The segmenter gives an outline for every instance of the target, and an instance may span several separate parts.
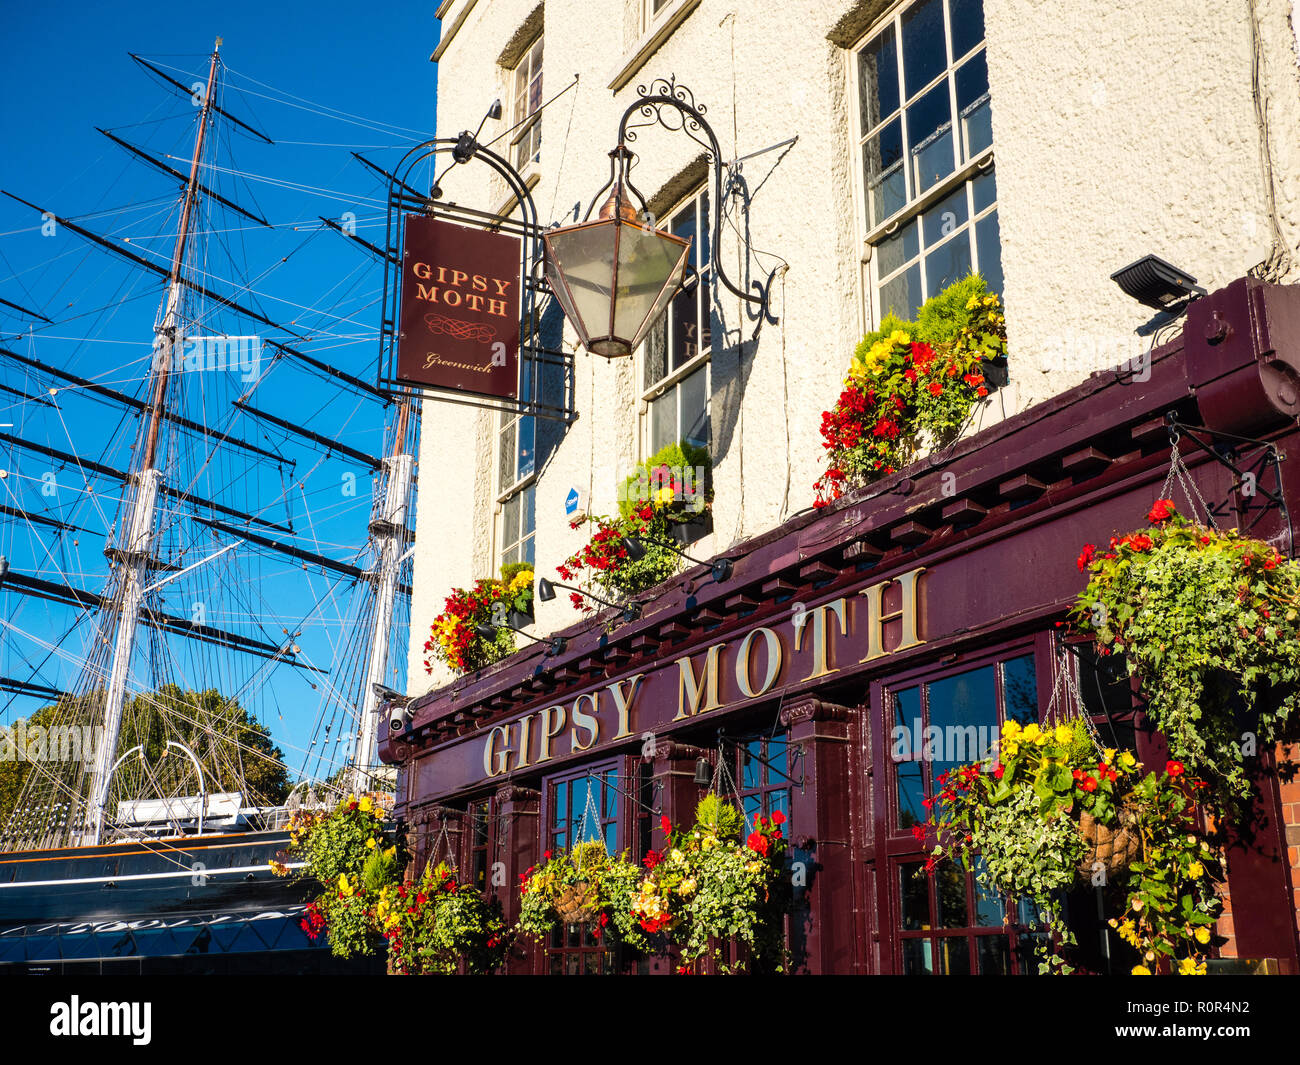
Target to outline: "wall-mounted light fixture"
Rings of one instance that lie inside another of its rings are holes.
[[[497,625],[486,623],[480,623],[475,626],[476,633],[481,637],[487,640],[494,640],[499,628],[507,628],[533,642],[547,645],[546,657],[556,656],[563,653],[567,648],[567,638],[556,636],[543,639],[536,637],[508,623]]]
[[[592,200],[582,222],[545,233],[545,278],[587,351],[609,357],[630,356],[682,285],[691,243],[655,227],[644,198],[627,177],[634,156],[626,144],[636,140],[635,128],[657,123],[672,131],[684,131],[709,151],[713,172],[713,275],[733,294],[758,307],[759,324],[769,318],[768,297],[775,269],[764,283],[752,282],[753,293],[738,288],[726,274],[724,258],[718,253],[724,209],[721,153],[718,141],[689,90],[663,78],[648,87],[642,86],[620,120],[617,145],[610,153],[611,177]],[[611,190],[595,222],[587,220],[606,189]],[[629,199],[629,189],[641,204],[640,213]],[[628,124],[634,113],[639,113],[646,121]]]
[[[545,578],[539,578],[537,582],[537,598],[544,602],[553,600],[555,596],[555,588],[561,588],[577,594],[607,607],[620,610],[624,621],[632,621],[640,617],[641,611],[643,605],[640,601],[634,600],[622,605],[616,604],[598,597],[580,588],[551,581]]]
[[[1196,297],[1206,295],[1206,290],[1196,284],[1195,278],[1157,256],[1149,254],[1113,273],[1111,277],[1128,296],[1159,312],[1176,310]]]
[[[694,558],[674,545],[660,540],[655,540],[654,543],[667,549],[690,562],[701,565],[710,564],[710,573],[714,583],[721,583],[730,578],[734,568],[732,560],[725,558],[717,558],[710,563]],[[640,539],[634,536],[622,537],[621,543],[631,559],[637,561],[645,557],[646,551],[645,546]]]

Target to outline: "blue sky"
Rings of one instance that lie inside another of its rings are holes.
[[[380,264],[317,220],[323,215],[355,226],[358,237],[384,243],[384,184],[349,155],[355,149],[385,166],[434,131],[436,67],[428,61],[439,33],[431,2],[365,6],[328,0],[310,5],[242,1],[203,6],[147,1],[132,4],[64,3],[11,8],[6,14],[6,61],[0,69],[0,187],[165,266],[176,231],[178,184],[95,132],[99,126],[185,171],[197,114],[193,101],[131,61],[133,51],[187,85],[204,80],[215,36],[223,37],[221,106],[274,139],[270,147],[224,124],[217,128],[202,181],[272,223],[268,229],[207,202],[197,220],[203,252],[191,267],[283,327],[283,332],[200,303],[202,332],[283,340],[364,380],[373,380],[378,341]],[[273,364],[261,346],[245,348],[246,362],[184,377],[173,396],[182,414],[296,462],[292,467],[230,448],[212,462],[182,433],[174,434],[176,463],[194,493],[261,514],[294,533],[258,532],[348,562],[366,537],[372,471],[232,409],[235,399],[376,455],[393,411],[286,361]],[[162,589],[162,610],[272,643],[295,631],[304,657],[331,674],[235,667],[207,674],[184,640],[167,641],[160,653],[170,674],[183,682],[236,690],[284,746],[291,767],[327,746],[314,729],[324,700],[347,695],[347,671],[334,667],[345,649],[354,585],[245,545]],[[0,196],[0,297],[54,320],[49,324],[0,307],[0,345],[129,395],[143,396],[162,281]],[[116,483],[19,447],[0,444],[0,503],[74,524],[69,533],[0,515],[0,549],[15,572],[98,592],[106,581],[105,542],[119,516]],[[29,397],[0,392],[0,431],[122,469],[129,467],[137,423],[118,406],[0,357],[0,383]],[[64,689],[74,686],[88,638],[73,609],[4,590],[0,592],[0,675]],[[163,539],[187,566],[229,542],[176,526]],[[42,701],[0,692],[0,725],[31,712]],[[407,639],[404,628],[394,638],[394,686],[401,687]]]

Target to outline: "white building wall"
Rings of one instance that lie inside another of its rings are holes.
[[[1290,0],[1143,0],[1135,4],[1079,0],[984,0],[1012,383],[981,411],[982,425],[1025,408],[1114,363],[1151,313],[1121,294],[1108,275],[1149,251],[1171,261],[1211,290],[1266,263],[1274,280],[1300,281],[1300,80]],[[713,533],[694,547],[702,558],[779,524],[813,502],[812,485],[823,467],[819,428],[867,320],[853,133],[853,52],[844,35],[865,32],[895,6],[875,0],[687,0],[683,21],[628,74],[640,44],[638,0],[545,0],[544,98],[554,96],[578,73],[579,84],[545,109],[538,180],[532,191],[542,222],[572,223],[606,179],[619,117],[642,83],[674,75],[704,104],[727,161],[798,135],[795,146],[744,162],[743,176],[753,194],[748,222],[754,277],[782,263],[771,294],[778,325],[765,324],[757,336],[740,300],[715,285],[711,411],[715,496]],[[465,586],[493,571],[495,415],[429,400],[424,407],[409,682],[413,694],[450,679],[423,669],[428,626],[451,586]],[[586,493],[594,513],[614,513],[617,476],[642,456],[637,362],[576,352],[575,401],[579,414],[538,479],[536,557],[544,577],[585,539],[568,528],[563,501],[572,487]],[[440,6],[444,37],[439,47],[438,136],[475,129],[494,97],[503,99],[504,118],[483,128],[486,143],[511,124],[511,81],[498,59],[534,14],[537,0],[449,0]],[[689,137],[649,126],[638,131],[633,181],[649,200],[702,153]],[[481,164],[470,164],[443,181],[447,199],[496,210],[506,190]],[[564,597],[536,607],[538,633],[569,625],[578,616]],[[734,233],[724,231],[721,254],[738,284],[745,275],[745,255]],[[1268,137],[1251,92],[1258,80]]]

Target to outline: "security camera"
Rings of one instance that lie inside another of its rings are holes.
[[[389,717],[389,726],[391,732],[400,732],[409,728],[412,718],[411,712],[405,706],[396,706],[392,708]]]

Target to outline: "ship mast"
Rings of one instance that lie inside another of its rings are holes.
[[[387,481],[382,490],[379,513],[368,528],[376,548],[377,562],[374,573],[375,597],[368,664],[361,695],[352,768],[352,787],[357,794],[377,787],[378,761],[376,755],[380,690],[384,683],[400,569],[405,556],[404,549],[409,537],[407,520],[415,458],[405,448],[411,401],[409,397],[403,396],[398,405],[393,449],[383,459]]]
[[[130,477],[129,505],[116,546],[107,551],[117,573],[116,631],[103,715],[103,736],[98,745],[91,777],[88,816],[83,835],[83,843],[99,844],[106,822],[109,791],[123,713],[130,667],[149,566],[153,556],[157,502],[163,474],[158,458],[159,431],[166,416],[167,389],[178,345],[183,262],[189,239],[191,220],[198,193],[198,175],[206,131],[212,112],[221,41],[218,37],[212,54],[174,250],[154,346],[155,357],[150,372],[151,411],[144,438],[144,447],[137,452],[136,465]]]

